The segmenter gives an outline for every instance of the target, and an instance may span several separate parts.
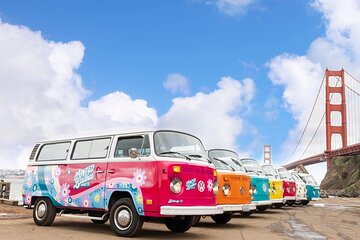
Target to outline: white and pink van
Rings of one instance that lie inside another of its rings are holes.
[[[218,184],[216,180],[216,171],[213,165],[208,162],[202,142],[194,136],[181,132],[164,130],[156,131],[123,132],[40,142],[35,145],[31,154],[26,173],[23,190],[23,201],[26,206],[33,209],[33,218],[36,224],[41,226],[52,225],[56,215],[74,217],[88,218],[97,224],[102,224],[109,220],[112,229],[118,236],[133,236],[141,230],[144,219],[155,218],[164,218],[166,226],[173,232],[185,232],[191,227],[195,216],[222,214],[223,210],[216,205],[216,195],[218,191]]]

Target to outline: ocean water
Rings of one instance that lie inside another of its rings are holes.
[[[22,205],[22,191],[23,183],[24,179],[4,179],[5,182],[10,182],[10,200],[18,200],[20,205],[21,203]]]

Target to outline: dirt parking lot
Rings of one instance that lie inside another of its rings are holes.
[[[317,202],[313,202],[306,206],[285,207],[282,209],[272,209],[262,213],[257,213],[247,218],[236,216],[226,225],[219,225],[214,223],[210,218],[202,219],[199,224],[183,234],[176,234],[168,231],[164,224],[161,223],[145,222],[138,239],[245,239],[360,239],[360,198],[352,199],[332,198],[334,199],[323,199]],[[89,240],[94,239],[120,239],[111,231],[109,223],[102,225],[95,225],[89,220],[82,220],[57,217],[53,225],[49,227],[39,227],[34,224],[31,215],[33,210],[27,210],[20,207],[12,207],[0,204],[0,239],[85,239]]]

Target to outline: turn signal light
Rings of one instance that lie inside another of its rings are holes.
[[[214,173],[214,177],[217,177],[217,171],[215,169],[213,175]]]
[[[228,176],[224,176],[224,181],[228,181],[229,180]]]
[[[181,171],[180,166],[173,166],[173,172],[176,173],[180,173]]]

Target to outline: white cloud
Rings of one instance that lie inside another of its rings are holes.
[[[172,128],[192,133],[200,138],[204,141],[204,145],[208,148],[218,148],[222,147],[237,150],[236,139],[243,131],[244,120],[239,115],[239,111],[247,107],[254,95],[255,91],[255,86],[253,80],[248,78],[241,81],[236,80],[230,77],[223,77],[218,84],[218,89],[206,94],[201,92],[191,97],[175,98],[172,106],[167,113],[162,116],[159,120],[159,126],[165,128]]]
[[[35,32],[23,26],[16,26],[5,23],[0,23],[0,130],[1,134],[0,143],[0,168],[7,167],[24,167],[34,142],[52,136],[106,128],[135,127],[142,127],[155,126],[157,119],[156,110],[147,106],[147,101],[136,99],[134,100],[124,93],[119,92],[111,93],[99,99],[91,101],[87,107],[80,104],[90,92],[84,88],[81,78],[76,72],[82,61],[84,53],[84,47],[81,42],[75,41],[65,43],[48,41],[42,37],[41,32]]]
[[[229,77],[222,78],[216,90],[207,94],[200,92],[191,97],[175,98],[169,111],[158,120],[156,109],[149,107],[147,102],[142,99],[133,99],[128,95],[120,91],[116,91],[91,101],[85,106],[81,103],[91,92],[83,86],[81,76],[76,72],[80,65],[84,54],[84,47],[81,42],[75,41],[66,43],[49,41],[43,38],[42,33],[32,31],[26,27],[0,23],[0,130],[1,134],[0,143],[0,168],[15,167],[24,168],[34,143],[40,140],[66,135],[73,135],[83,132],[92,132],[106,129],[168,127],[186,131],[197,135],[203,139],[207,147],[227,147],[236,149],[236,138],[243,133],[244,120],[239,116],[242,110],[247,111],[255,92],[254,82],[250,79],[239,81]],[[175,78],[186,79],[174,85],[170,85],[170,89],[186,92],[189,86],[189,81],[179,73]]]
[[[336,70],[344,68],[357,77],[360,77],[360,71],[358,67],[360,64],[360,17],[360,5],[359,1],[353,0],[335,1],[329,0],[314,0],[310,5],[322,13],[326,29],[325,35],[314,40],[309,47],[306,55],[301,56],[289,54],[282,54],[274,58],[268,63],[269,69],[269,76],[274,85],[280,85],[284,88],[283,99],[289,110],[292,114],[297,123],[296,127],[290,131],[289,136],[283,146],[283,158],[288,157],[300,135],[305,125],[326,67]],[[311,168],[318,168],[317,173],[319,176],[323,176],[325,171],[324,165]],[[317,150],[319,154],[324,148],[325,141],[323,137],[321,148],[319,144],[312,144],[319,147]],[[322,114],[323,110],[315,111],[318,117]],[[310,133],[315,131],[316,126],[312,125]],[[317,125],[319,120],[312,123]]]
[[[232,16],[244,13],[248,7],[256,1],[257,0],[215,0],[215,4],[221,12],[222,12],[230,16]]]
[[[186,77],[183,75],[179,73],[171,73],[173,74],[169,74],[163,84],[164,88],[168,90],[172,93],[181,93],[185,95],[191,94],[190,93],[190,80]]]

